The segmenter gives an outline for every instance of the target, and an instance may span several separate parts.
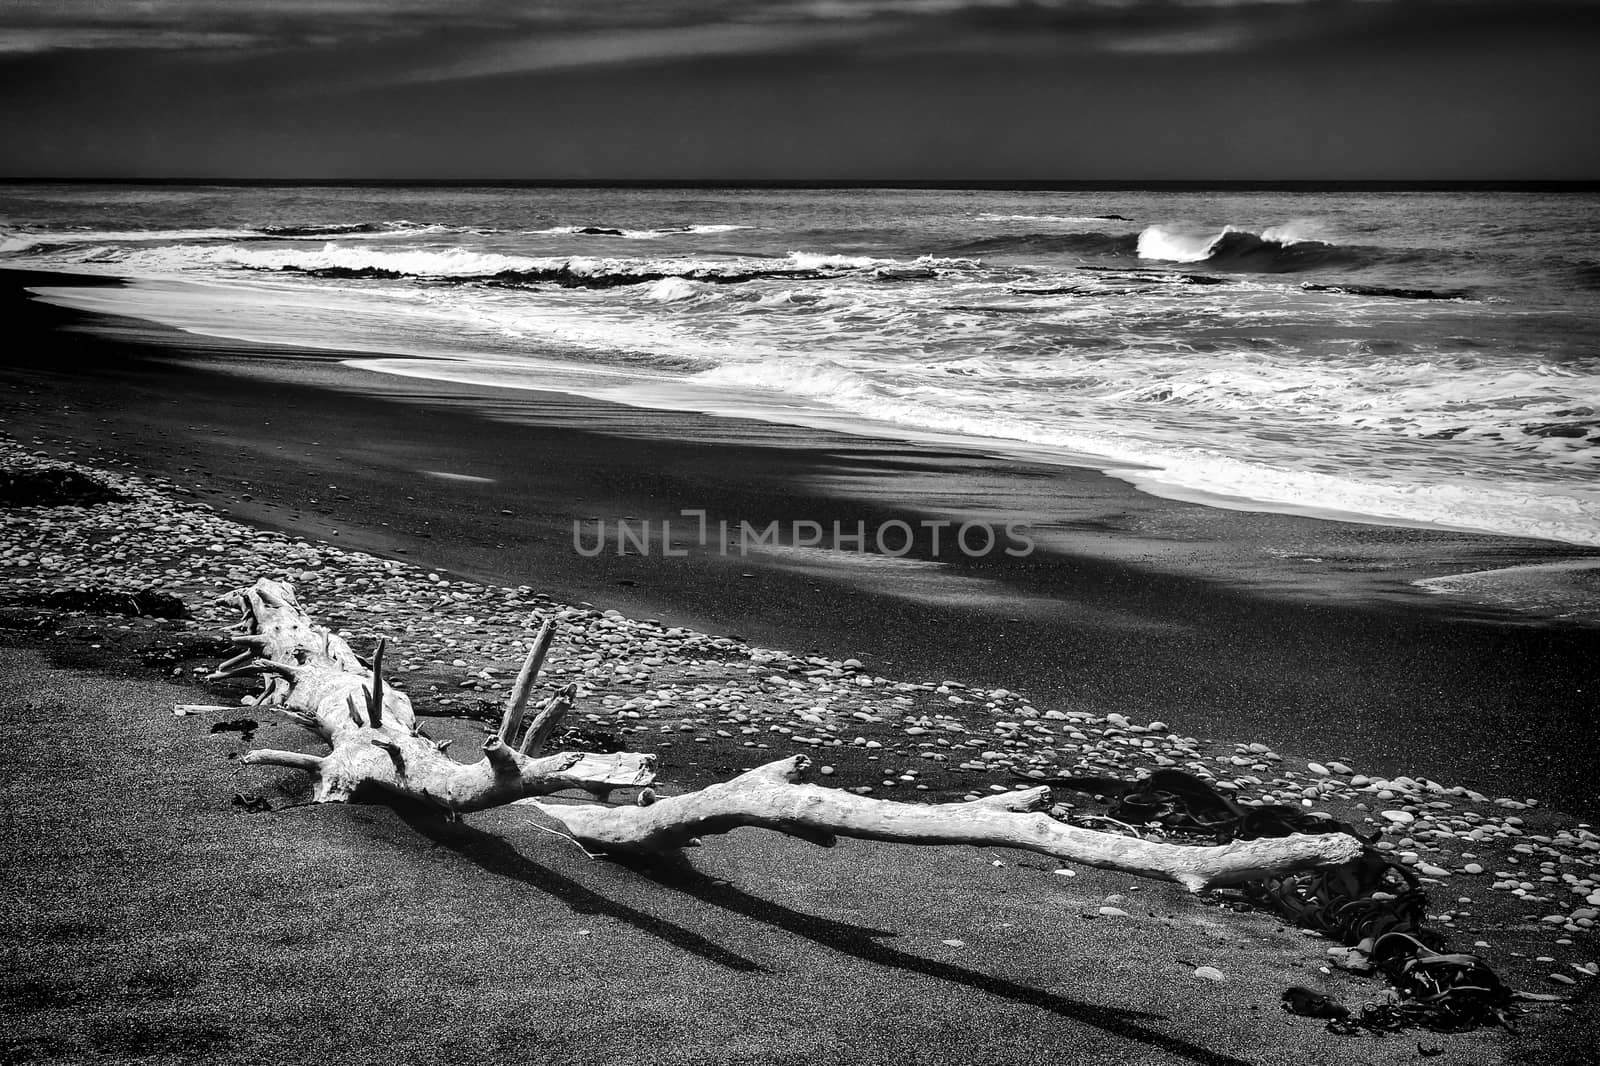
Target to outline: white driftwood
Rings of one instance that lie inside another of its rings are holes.
[[[559,821],[587,849],[611,854],[646,855],[673,850],[696,842],[698,837],[750,826],[782,832],[827,847],[843,836],[915,845],[967,845],[1021,849],[1062,860],[1180,884],[1192,892],[1295,871],[1337,866],[1358,856],[1362,846],[1345,834],[1305,835],[1243,841],[1208,847],[1177,845],[1093,831],[1065,824],[1040,810],[1048,804],[1048,787],[1003,793],[968,802],[932,805],[871,799],[842,790],[801,783],[811,760],[800,755],[757,767],[731,780],[678,796],[655,799],[642,793],[642,805],[612,807],[520,801]]]
[[[381,645],[371,671],[339,636],[313,624],[300,608],[290,586],[264,579],[227,597],[243,611],[234,640],[247,650],[220,666],[211,679],[256,674],[269,679],[257,706],[274,706],[324,739],[331,747],[326,756],[266,749],[246,753],[242,763],[276,765],[311,771],[317,778],[314,796],[318,802],[343,802],[367,786],[461,812],[502,805],[526,797],[578,788],[603,795],[616,788],[642,786],[653,780],[654,756],[625,753],[602,755],[575,752],[533,757],[518,753],[499,734],[485,740],[480,761],[466,765],[444,754],[449,742],[437,743],[418,730],[409,698],[381,682]],[[525,701],[531,675],[518,686]]]
[[[917,845],[967,845],[1028,850],[1057,859],[1180,884],[1192,891],[1348,862],[1359,854],[1362,845],[1345,834],[1301,835],[1201,847],[1150,841],[1067,825],[1043,812],[1050,790],[1042,787],[962,803],[917,804],[875,799],[802,781],[810,762],[804,755],[784,759],[694,792],[660,799],[645,789],[637,805],[612,807],[597,803],[544,803],[528,798],[576,788],[604,797],[614,788],[646,786],[653,778],[653,756],[629,753],[537,755],[573,702],[571,685],[547,701],[515,742],[534,681],[552,640],[553,628],[541,629],[506,705],[500,729],[483,744],[483,759],[470,765],[456,762],[417,728],[409,698],[381,682],[381,641],[371,671],[340,637],[314,625],[299,607],[289,586],[264,579],[229,596],[244,614],[235,640],[248,649],[211,676],[264,675],[269,684],[257,706],[274,705],[324,738],[332,750],[326,755],[266,750],[251,751],[241,761],[302,769],[317,775],[316,800],[342,802],[367,785],[460,812],[517,802],[536,805],[590,851],[620,856],[658,854],[697,844],[700,837],[743,827],[767,828],[829,847],[841,836]]]
[[[526,705],[537,677],[554,636],[554,620],[547,620],[540,629],[516,680],[506,706],[498,734],[503,741],[513,741],[522,722]]]

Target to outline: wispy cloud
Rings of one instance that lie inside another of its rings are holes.
[[[637,28],[527,35],[482,45],[454,58],[419,62],[405,73],[403,81],[417,82],[648,63],[661,63],[726,56],[741,56],[795,52],[808,49],[864,44],[876,34],[888,34],[890,29],[877,23],[870,27],[848,24],[767,22]]]
[[[1446,25],[1487,12],[1515,20],[1597,10],[1596,0],[120,0],[7,0],[0,8],[0,53],[126,49],[188,51],[383,48],[439,37],[488,42],[479,56],[435,64],[435,77],[766,52],[898,37],[914,43],[932,40],[961,51],[964,36],[1032,34],[1075,49],[1116,54],[1228,52],[1280,41],[1409,23]]]
[[[178,27],[152,27],[131,34],[126,27],[40,26],[7,26],[0,30],[0,53],[38,53],[56,51],[81,51],[123,49],[178,50],[235,49],[268,44],[267,39],[257,34],[195,30]]]
[[[443,30],[572,33],[764,26],[814,29],[826,25],[952,20],[1056,26],[1069,29],[1133,17],[1164,21],[1192,17],[1192,13],[1313,6],[1319,0],[122,0],[9,0],[0,7],[0,48],[10,51],[98,48],[166,48],[289,47],[311,44],[381,43]]]

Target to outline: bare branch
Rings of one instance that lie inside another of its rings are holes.
[[[234,656],[223,661],[216,669],[216,673],[225,673],[243,665],[256,657],[258,653],[257,649],[248,648]]]
[[[207,676],[207,681],[216,681],[238,676],[256,675],[266,673],[275,673],[293,680],[302,668],[288,664],[265,659],[257,659],[246,664],[228,669],[220,669]]]
[[[570,683],[545,703],[529,724],[518,750],[527,754],[535,755],[542,751],[572,708],[576,697],[577,687],[575,683]]]
[[[305,753],[271,749],[258,749],[241,756],[239,761],[243,764],[276,765],[318,773],[324,764],[324,757]]]
[[[374,652],[372,662],[372,681],[368,701],[368,720],[373,728],[381,728],[382,724],[383,693],[382,662],[387,638],[380,637]]]
[[[500,739],[509,742],[513,740],[522,721],[525,707],[554,637],[555,624],[552,618],[544,622],[540,629],[520,671],[507,702],[499,729]]]

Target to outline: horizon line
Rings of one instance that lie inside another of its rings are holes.
[[[1400,191],[1600,191],[1600,178],[1564,179],[932,179],[885,178],[881,179],[800,178],[792,179],[702,178],[391,178],[302,177],[296,178],[192,177],[0,176],[0,185],[163,185],[264,187],[273,186],[599,188],[670,189],[873,189],[1011,191],[1215,190],[1232,189],[1251,191],[1341,190]]]

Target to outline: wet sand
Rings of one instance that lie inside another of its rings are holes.
[[[1249,736],[1307,757],[1344,760],[1375,772],[1420,774],[1498,795],[1533,796],[1583,815],[1600,811],[1588,765],[1600,735],[1591,708],[1600,684],[1600,628],[1486,607],[1412,587],[1412,580],[1581,557],[1583,550],[1544,542],[1220,510],[1151,497],[1093,471],[1026,463],[970,451],[680,413],[638,410],[571,396],[419,381],[355,370],[329,354],[211,340],[137,322],[65,311],[25,299],[20,286],[68,279],[10,274],[3,287],[15,351],[0,373],[4,430],[49,452],[115,459],[176,480],[222,510],[246,520],[487,580],[531,585],[557,596],[789,648],[892,665],[898,675],[1025,689],[1040,704],[1169,720],[1195,736]],[[740,555],[686,543],[684,509],[704,509],[711,520],[878,527],[891,520],[1023,522],[1038,545],[1026,558],[933,551],[926,529],[904,560],[851,551],[781,550]],[[574,549],[574,522],[592,545],[594,521],[674,522],[683,557],[609,551],[588,559]]]

